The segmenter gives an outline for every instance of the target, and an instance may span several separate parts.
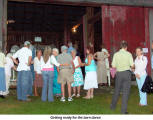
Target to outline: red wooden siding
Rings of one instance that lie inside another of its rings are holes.
[[[148,8],[144,8],[144,13],[145,17],[144,15],[145,23],[145,38],[146,46],[149,50],[149,53],[147,54],[148,62],[148,71],[150,75],[151,73],[151,54],[150,43],[151,45],[150,41],[149,28],[149,9]]]
[[[103,37],[102,38],[104,43],[111,53],[111,57],[112,57],[114,52],[115,52],[119,49],[120,45],[120,41],[124,40],[128,42],[128,49],[135,57],[135,50],[137,46],[145,47],[149,45],[148,42],[149,41],[148,37],[144,36],[146,35],[149,36],[146,34],[150,32],[147,30],[149,26],[145,25],[146,22],[147,24],[146,18],[148,19],[146,15],[147,15],[147,11],[145,11],[145,9],[140,7],[136,7],[118,6],[111,6],[103,5],[102,8],[102,25],[103,23],[102,29],[102,33]],[[148,69],[150,73],[150,64],[149,62]],[[149,60],[150,58],[150,53],[149,51],[148,58]]]

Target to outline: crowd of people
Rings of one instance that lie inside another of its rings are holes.
[[[34,96],[40,96],[37,88],[42,88],[41,99],[43,101],[54,102],[54,96],[59,97],[61,102],[69,101],[73,101],[74,97],[81,97],[81,86],[83,86],[83,89],[87,91],[87,93],[84,99],[94,99],[94,89],[98,88],[98,86],[110,84],[110,78],[111,80],[110,71],[110,67],[108,59],[110,55],[103,45],[99,51],[94,54],[93,46],[89,45],[86,49],[86,57],[84,62],[82,62],[81,58],[78,56],[77,51],[73,46],[71,42],[68,43],[68,47],[65,45],[61,46],[61,52],[59,55],[59,50],[56,48],[51,48],[50,46],[46,46],[44,50],[40,49],[35,50],[36,56],[30,48],[31,43],[29,41],[25,41],[24,46],[20,49],[13,55],[8,53],[6,57],[2,51],[0,51],[0,97],[5,99],[5,96],[9,94],[9,88],[11,76],[11,69],[16,70],[18,74],[17,77],[17,99],[20,101],[32,101],[28,96],[33,96],[33,90],[34,92]],[[146,70],[147,64],[147,57],[143,55],[142,48],[138,47],[136,50],[136,57],[135,61],[134,61],[131,53],[127,51],[128,46],[126,41],[122,41],[120,50],[114,54],[112,62],[112,66],[116,71],[115,89],[114,94],[112,99],[111,108],[113,111],[116,107],[117,102],[121,91],[123,92],[122,105],[121,113],[126,114],[127,110],[128,97],[130,93],[131,83],[131,73],[134,72],[138,86],[140,97],[140,106],[147,106],[147,94],[141,91],[143,85],[147,74]],[[66,99],[65,89],[67,83],[68,98]],[[83,77],[83,73],[81,67],[85,67],[85,78]]]

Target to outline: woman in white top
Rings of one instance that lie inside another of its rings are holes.
[[[58,73],[57,68],[58,67],[54,66],[54,74],[53,87],[53,92],[54,96],[58,97],[57,98],[61,96],[61,84],[58,83]],[[57,56],[59,55],[59,50],[57,48],[53,48],[52,53],[55,57],[57,60]]]
[[[5,71],[6,85],[6,95],[9,94],[9,90],[11,75],[11,69],[13,68],[15,70],[17,69],[15,68],[13,60],[10,58],[12,57],[11,53],[8,53],[6,57]]]
[[[140,100],[140,101],[139,105],[142,106],[146,106],[147,104],[147,93],[142,92],[141,90],[146,78],[147,74],[146,69],[148,61],[147,60],[147,56],[146,58],[143,54],[142,48],[138,47],[136,50],[136,56],[137,56],[135,60],[135,72],[134,72],[136,76],[136,80],[138,85]]]
[[[48,100],[49,102],[53,102],[54,101],[53,94],[53,87],[54,71],[54,65],[58,67],[61,66],[66,66],[69,64],[59,64],[56,60],[55,56],[53,55],[51,55],[51,48],[48,46],[46,46],[44,51],[43,56],[40,61],[41,63],[41,67],[43,82],[42,95],[41,99],[42,101],[46,101],[47,99],[47,93],[48,95]]]
[[[42,79],[41,68],[41,62],[40,62],[42,55],[42,51],[41,50],[37,50],[36,53],[36,57],[34,59],[34,67],[35,75],[34,88],[34,95],[37,96],[38,96],[37,87],[43,88],[42,87],[43,83]]]
[[[108,83],[110,87],[111,84],[110,76],[110,72],[109,59],[108,58],[110,57],[110,53],[109,55],[107,48],[106,50],[104,43],[102,46],[102,50],[100,51],[104,52],[107,57],[105,60],[106,67],[107,71]]]
[[[75,49],[71,51],[72,59],[73,57],[73,62],[75,67],[75,71],[73,77],[74,75],[74,81],[71,85],[73,88],[73,93],[72,97],[76,97],[75,96],[78,97],[80,97],[80,86],[84,85],[83,84],[83,76],[82,71],[80,67],[83,65],[79,56],[76,56],[76,50]],[[77,96],[76,96],[76,86],[77,88]]]

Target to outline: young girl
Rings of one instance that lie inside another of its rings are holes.
[[[71,85],[73,89],[73,93],[72,97],[76,97],[74,96],[78,97],[80,97],[80,86],[84,85],[83,84],[83,76],[82,71],[80,67],[82,66],[82,64],[81,60],[79,56],[76,56],[76,50],[72,50],[74,51],[71,51],[71,56],[72,54],[73,61],[75,68],[74,77],[74,81]],[[76,87],[77,89],[77,96],[76,96]]]
[[[96,65],[95,63],[93,53],[94,55],[93,50],[93,48],[92,47],[88,47],[86,51],[87,55],[87,57],[85,61],[85,70],[86,74],[85,78],[84,89],[87,90],[88,90],[87,95],[83,98],[88,99],[92,99],[94,96],[94,88],[98,88],[97,78]]]
[[[147,93],[142,92],[141,90],[146,78],[147,74],[146,69],[148,61],[147,62],[147,57],[144,56],[142,50],[142,48],[138,47],[136,50],[136,56],[137,56],[135,60],[135,72],[134,72],[136,76],[136,80],[138,85],[140,100],[139,105],[142,106],[146,106],[147,104]]]
[[[42,76],[41,69],[41,62],[40,62],[42,55],[42,51],[41,50],[37,50],[36,55],[36,57],[34,59],[34,67],[35,75],[34,88],[34,95],[37,96],[38,96],[37,87],[38,87],[42,88],[43,84]]]

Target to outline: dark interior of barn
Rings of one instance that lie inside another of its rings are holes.
[[[84,48],[83,35],[84,29],[83,31],[82,17],[86,14],[88,7],[80,6],[57,5],[53,4],[42,3],[20,2],[8,2],[8,21],[7,30],[8,35],[7,44],[7,51],[11,50],[11,46],[15,45],[22,46],[23,42],[27,40],[32,41],[32,44],[51,45],[56,46],[54,47],[60,48],[61,45],[65,44],[69,41],[71,41],[76,48],[79,47],[79,51],[84,57]],[[101,47],[102,41],[102,28],[101,15],[97,15],[97,19],[92,19],[87,22],[95,23],[93,24],[94,28],[93,31],[94,41],[93,43],[95,47],[95,51],[96,51]],[[101,8],[99,7],[93,7],[92,10],[94,15],[101,13]],[[42,41],[38,44],[35,40],[35,37],[41,37]],[[75,26],[75,30],[73,29]]]

